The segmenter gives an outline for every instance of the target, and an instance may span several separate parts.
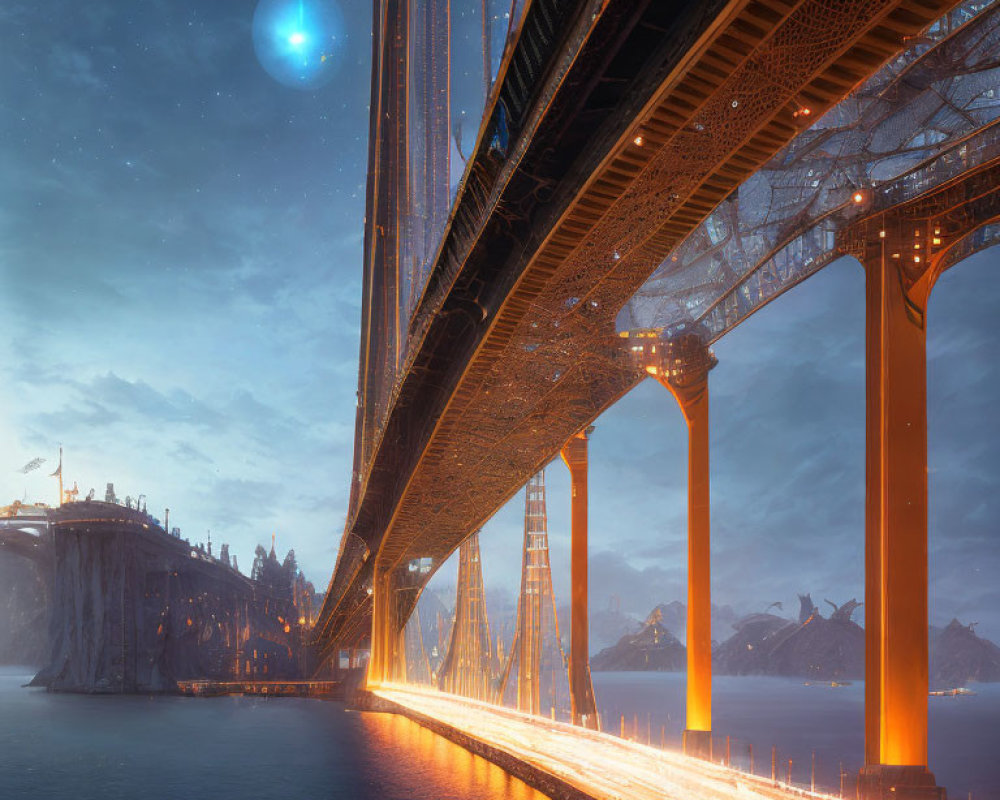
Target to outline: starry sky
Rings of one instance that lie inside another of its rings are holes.
[[[340,2],[344,27],[333,80],[309,92],[277,82],[257,61],[251,35],[253,0],[6,1],[0,7],[0,316],[6,334],[0,337],[0,504],[20,499],[55,501],[57,447],[65,447],[64,476],[84,493],[113,481],[119,497],[145,495],[152,514],[170,506],[170,520],[192,541],[228,542],[246,570],[255,545],[276,534],[279,553],[294,547],[300,565],[319,588],[329,579],[346,513],[356,397],[371,40],[369,3]],[[856,262],[836,262],[717,343],[718,366],[712,374],[713,590],[717,602],[756,612],[779,600],[794,615],[797,591],[839,603],[863,595],[864,391],[863,276]],[[942,277],[930,304],[929,347],[931,620],[979,622],[978,632],[1000,641],[1000,444],[998,344],[1000,303],[991,288],[1000,258],[996,250],[977,255]],[[663,388],[648,380],[598,420],[591,447],[592,607],[603,608],[616,595],[624,612],[643,617],[655,603],[684,598],[686,439],[681,415]],[[523,498],[517,497],[486,525],[481,539],[489,588],[513,595],[518,584]],[[569,475],[558,461],[547,471],[554,584],[561,598],[568,590]],[[465,144],[474,137],[480,102],[470,88],[456,105]],[[455,0],[456,37],[473,37],[479,22]],[[456,87],[477,85],[478,54],[457,66]],[[455,578],[448,564],[433,581],[446,594]],[[37,456],[48,461],[25,476],[18,469]]]

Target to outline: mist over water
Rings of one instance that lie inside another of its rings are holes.
[[[716,758],[721,758],[729,735],[732,766],[749,769],[748,746],[753,745],[756,774],[770,776],[772,745],[777,748],[778,777],[784,781],[791,758],[793,784],[809,786],[812,754],[815,750],[817,789],[839,792],[839,768],[843,766],[845,797],[854,797],[854,780],[863,761],[864,735],[864,684],[861,680],[833,688],[828,681],[808,684],[803,679],[753,676],[713,676],[713,725]],[[1000,684],[969,684],[976,696],[929,697],[929,763],[939,785],[947,787],[950,797],[964,800],[971,791],[974,800],[1000,800]],[[658,745],[663,734],[668,745],[679,749],[684,725],[685,673],[631,672],[594,672],[593,679],[597,704],[605,729],[618,734],[623,714],[627,736],[646,742],[648,729],[651,742]]]
[[[206,698],[68,695],[20,688],[33,675],[30,670],[0,667],[0,796],[1,800],[52,798],[83,800],[181,800],[270,800],[281,797],[332,800],[539,800],[546,799],[499,768],[401,717],[347,712],[342,704],[310,700],[236,697]]]

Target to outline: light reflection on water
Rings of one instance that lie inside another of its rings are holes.
[[[535,791],[500,768],[401,716],[382,714],[361,714],[366,733],[366,741],[377,761],[389,764],[398,760],[401,750],[411,761],[404,767],[409,775],[426,775],[426,781],[436,783],[448,793],[434,797],[505,798],[511,800],[546,800],[546,796]],[[400,768],[397,762],[393,769]]]
[[[300,699],[143,697],[61,695],[20,688],[31,676],[30,671],[0,667],[0,799],[75,798],[79,800],[177,800],[269,800],[280,797],[341,800],[546,800],[499,768],[407,720],[388,715],[346,712],[342,704]]]
[[[490,763],[399,716],[346,712],[341,704],[296,699],[97,697],[52,694],[19,688],[31,677],[29,671],[0,667],[0,799],[75,797],[84,800],[162,799],[261,800],[285,796],[331,800],[545,800],[543,796]],[[720,746],[726,734],[732,736],[732,761],[746,766],[747,744],[754,742],[756,773],[769,773],[771,744],[778,748],[782,777],[788,757],[793,758],[795,782],[808,783],[811,752],[816,750],[818,784],[837,790],[837,766],[841,760],[852,778],[860,764],[863,745],[863,683],[836,688],[789,679],[715,677],[713,718]],[[953,797],[1000,800],[1000,684],[974,686],[976,697],[930,698],[930,768]],[[669,744],[677,748],[683,726],[684,675],[674,673],[594,673],[595,692],[607,729],[617,731],[624,713],[628,735],[659,742],[661,726]]]
[[[725,736],[731,736],[731,764],[748,769],[748,745],[753,744],[756,774],[769,776],[772,745],[777,749],[778,775],[785,778],[788,759],[792,758],[792,780],[799,785],[809,785],[812,755],[815,751],[817,788],[839,791],[838,771],[843,767],[845,796],[854,796],[854,780],[863,761],[864,737],[864,684],[860,681],[834,687],[827,682],[808,683],[802,679],[754,676],[714,676],[713,681],[713,725],[717,755],[724,752]],[[971,684],[975,697],[929,697],[929,762],[939,784],[947,787],[950,797],[966,798],[971,791],[974,800],[1000,800],[1000,684]],[[617,734],[624,714],[626,735],[645,742],[648,730],[652,744],[660,744],[661,729],[669,747],[679,748],[684,725],[685,677],[683,673],[634,672],[594,673],[593,678],[597,703],[606,730]]]

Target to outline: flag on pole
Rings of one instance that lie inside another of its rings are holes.
[[[22,467],[19,472],[23,474],[26,474],[40,467],[45,462],[45,458],[34,458]]]
[[[56,470],[50,474],[50,477],[58,477],[59,489],[58,505],[61,506],[64,501],[62,472],[63,458],[63,449],[60,444],[59,451],[59,464]]]

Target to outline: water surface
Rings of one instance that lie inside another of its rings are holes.
[[[43,690],[20,688],[33,673],[15,668],[0,668],[0,798],[75,798],[79,800],[180,800],[270,800],[277,798],[347,800],[545,800],[542,796],[494,765],[401,717],[347,712],[342,704],[302,699],[145,697],[50,694]]]
[[[32,671],[0,667],[0,798],[44,798],[186,800],[251,800],[289,796],[335,800],[543,800],[543,796],[490,763],[399,716],[347,712],[342,704],[300,699],[144,697],[53,694],[23,687]],[[840,770],[845,773],[845,793],[853,797],[853,781],[863,757],[863,683],[837,687],[782,678],[718,676],[714,681],[713,710],[717,752],[721,755],[728,734],[732,763],[748,769],[751,743],[757,774],[770,774],[771,746],[776,746],[779,776],[784,777],[791,758],[793,781],[808,785],[814,751],[818,786],[838,791]],[[1000,684],[974,686],[976,697],[929,698],[930,766],[953,799],[1000,800]],[[684,724],[685,675],[676,673],[594,673],[595,693],[606,729],[618,732],[624,715],[627,736],[678,747]]]
[[[784,780],[792,758],[792,779],[800,785],[809,785],[815,751],[817,786],[836,792],[840,789],[839,773],[843,769],[845,795],[854,797],[854,780],[863,761],[864,735],[864,684],[860,681],[839,687],[789,678],[714,676],[713,681],[713,724],[717,754],[723,754],[727,734],[730,738],[731,762],[743,768],[749,768],[749,748],[753,746],[755,772],[770,776],[772,745],[777,750],[778,775]],[[1000,800],[1000,684],[971,684],[975,697],[929,697],[929,763],[939,784],[949,789],[949,797],[964,800],[971,791],[974,800]],[[657,744],[665,737],[668,746],[679,747],[684,726],[685,680],[684,673],[624,672],[612,673],[594,672],[593,679],[598,707],[606,728],[619,733],[624,714],[626,735]]]

